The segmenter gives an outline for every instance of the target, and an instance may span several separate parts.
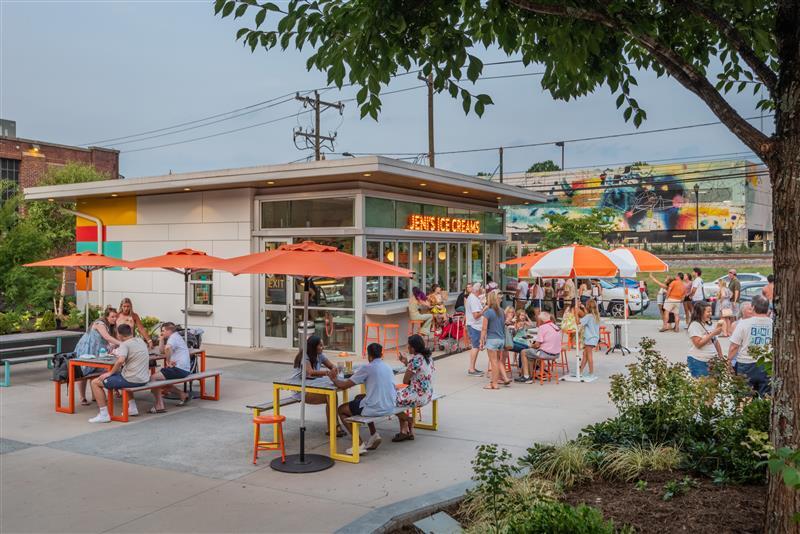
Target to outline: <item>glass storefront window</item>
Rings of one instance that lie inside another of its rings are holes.
[[[469,264],[469,245],[465,243],[458,243],[459,251],[460,275],[460,282],[459,287],[461,290],[465,289],[469,281],[469,276],[468,278],[470,262]]]
[[[458,252],[458,244],[454,243],[450,243],[448,246],[449,250],[448,257],[449,266],[448,275],[448,285],[447,290],[452,293],[455,293],[459,291],[458,266],[459,257]]]
[[[414,242],[412,252],[412,264],[411,269],[414,273],[412,281],[412,287],[423,287],[423,259],[424,251],[422,242]]]
[[[309,325],[309,334],[320,336],[324,345],[330,352],[354,350],[354,339],[355,315],[354,311],[350,311],[315,309],[309,309],[309,322],[313,323],[313,328]],[[302,325],[303,315],[303,307],[294,307],[294,325]],[[294,331],[293,336],[294,347],[299,347],[299,331]]]
[[[483,242],[475,241],[471,243],[471,252],[472,282],[484,282],[484,251]]]
[[[436,283],[446,292],[448,287],[447,282],[447,246],[444,242],[437,245],[437,270]]]
[[[380,302],[380,277],[366,277],[366,299],[367,303]],[[366,258],[376,261],[381,261],[380,249],[381,245],[380,241],[367,241],[366,246]]]
[[[342,279],[314,279],[311,286],[312,292],[310,296],[310,306],[328,308],[353,308],[353,278],[344,278]],[[293,239],[297,243],[307,240],[311,240],[323,245],[334,246],[340,251],[353,254],[354,238],[303,237]],[[294,301],[296,306],[302,306],[303,279],[294,277],[295,283]]]
[[[403,268],[410,269],[411,253],[410,242],[399,242],[397,250],[397,265]],[[410,280],[406,278],[400,277],[398,279],[398,300],[403,300],[408,298],[410,290]]]
[[[422,205],[418,203],[414,203],[397,201],[396,204],[395,228],[407,228],[408,220],[409,215],[422,213]]]
[[[395,292],[395,287],[396,277],[382,277],[382,297],[383,301],[392,301],[396,299]],[[383,248],[382,261],[387,264],[394,265],[396,264],[396,242],[383,242]]]
[[[366,197],[365,204],[365,223],[367,227],[376,227],[391,228],[395,227],[395,201],[390,199],[386,199],[371,197]]]
[[[354,227],[355,198],[321,198],[284,201],[261,201],[261,228],[305,228],[328,227]]]
[[[425,272],[424,281],[424,285],[421,289],[427,294],[435,280],[436,259],[435,261],[436,253],[436,248],[435,243],[425,242],[425,259],[424,268]]]
[[[504,228],[503,215],[500,213],[486,212],[484,218],[482,233],[497,234],[504,234]]]
[[[261,202],[261,228],[285,228],[289,227],[290,221],[290,201],[276,201],[272,202]]]
[[[444,206],[430,205],[423,205],[422,213],[423,215],[432,216],[446,217],[448,212],[448,208]]]

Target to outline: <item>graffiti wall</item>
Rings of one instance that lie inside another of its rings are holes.
[[[642,232],[653,231],[695,230],[697,221],[694,187],[699,185],[699,226],[701,230],[733,230],[745,227],[746,185],[755,168],[744,161],[717,161],[675,164],[624,166],[616,168],[579,170],[571,174],[559,173],[545,173],[527,178],[527,184],[518,183],[553,195],[555,201],[544,204],[507,207],[507,232],[534,232],[533,226],[547,227],[545,215],[553,212],[579,218],[594,208],[612,208],[616,214],[617,230]]]

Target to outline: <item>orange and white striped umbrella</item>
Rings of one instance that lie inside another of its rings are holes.
[[[618,275],[625,277],[635,276],[637,266],[623,259],[613,257],[609,252],[593,247],[574,244],[569,246],[562,247],[545,252],[522,266],[519,271],[520,277],[569,278],[613,277]]]
[[[610,251],[611,256],[636,265],[638,272],[665,272],[669,270],[668,265],[655,255],[647,251],[634,248],[624,247],[620,247]]]

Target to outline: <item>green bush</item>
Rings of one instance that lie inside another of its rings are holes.
[[[16,326],[19,321],[19,314],[9,311],[4,313],[0,313],[0,334],[7,334],[12,333],[17,331],[17,326]]]
[[[35,331],[48,331],[56,329],[55,313],[51,310],[46,310],[35,322]]]
[[[159,318],[151,316],[146,316],[141,318],[142,323],[146,331],[149,332],[160,322]]]
[[[631,528],[625,527],[617,529],[612,521],[606,521],[597,509],[583,505],[575,507],[559,502],[540,501],[534,503],[527,509],[509,518],[507,528],[503,531],[519,534],[612,534],[620,532],[633,532]]]
[[[595,459],[592,449],[581,441],[572,440],[556,445],[545,445],[535,444],[520,461],[523,466],[528,468],[532,476],[539,476],[557,483],[565,488],[569,488],[576,484],[592,479],[595,466]]]
[[[605,454],[604,461],[600,469],[600,475],[606,478],[631,481],[637,478],[646,471],[670,471],[678,467],[681,463],[681,454],[676,448],[657,445],[633,445],[629,447],[619,447],[609,451]]]

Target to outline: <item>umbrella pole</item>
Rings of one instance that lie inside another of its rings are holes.
[[[576,355],[577,359],[576,372],[576,376],[579,382],[581,379],[581,366],[582,362],[579,331],[580,325],[580,320],[578,316],[578,303],[580,302],[578,290],[577,277],[573,279],[575,293],[574,308],[574,315],[576,323],[575,333]]]
[[[290,473],[308,473],[321,471],[333,466],[333,461],[330,457],[317,454],[305,454],[305,434],[306,382],[306,369],[308,338],[308,313],[310,282],[310,278],[305,276],[303,292],[303,337],[300,341],[302,353],[301,368],[301,384],[300,393],[301,397],[300,408],[300,454],[287,455],[284,463],[279,456],[270,463],[271,468],[278,471]],[[336,430],[328,437],[335,442],[336,438]]]
[[[85,285],[85,303],[84,307],[85,317],[85,332],[89,332],[89,287],[91,272],[90,268],[84,271],[86,276]]]
[[[184,292],[184,340],[188,348],[188,320],[189,290],[189,280],[191,273],[189,269],[184,272],[185,281]]]

